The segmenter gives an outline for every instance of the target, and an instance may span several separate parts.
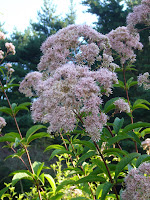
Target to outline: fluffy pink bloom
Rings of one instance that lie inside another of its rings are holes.
[[[110,54],[110,46],[109,42],[108,37],[104,35],[97,32],[97,31],[86,25],[71,25],[67,27],[60,30],[55,34],[47,38],[47,39],[42,45],[41,49],[44,54],[41,58],[40,62],[38,66],[38,70],[41,71],[53,72],[55,70],[59,67],[71,61],[76,64],[88,65],[90,67],[95,61],[96,60],[100,60],[100,53]]]
[[[28,74],[27,74],[23,81],[20,83],[19,91],[24,94],[28,97],[31,97],[35,95],[36,94],[32,92],[35,90],[36,90],[36,88],[42,77],[42,74],[39,72],[32,72]]]
[[[144,150],[147,150],[147,154],[149,154],[150,156],[150,138],[148,138],[140,144],[142,145],[142,146]]]
[[[4,40],[5,38],[5,34],[4,33],[0,31],[0,40]]]
[[[14,55],[16,53],[15,50],[15,46],[11,43],[6,42],[5,45],[5,46],[7,49],[7,53],[12,53]]]
[[[62,128],[65,132],[69,131],[73,131],[79,119],[79,115],[82,119],[83,124],[88,134],[94,141],[98,141],[100,138],[100,132],[102,131],[103,125],[105,125],[107,121],[107,116],[103,113],[101,113],[99,105],[103,103],[100,97],[100,89],[97,84],[95,72],[90,71],[88,67],[84,67],[72,64],[66,64],[61,67],[56,69],[53,75],[44,81],[41,81],[37,84],[35,93],[40,97],[33,102],[31,110],[32,110],[32,117],[35,122],[49,123],[50,125],[48,129],[49,132],[54,132],[58,131]],[[85,113],[83,118],[82,115],[83,113]],[[110,72],[110,76],[113,74]]]
[[[44,55],[43,55],[37,69],[42,73],[36,72],[29,73],[21,83],[19,90],[27,96],[37,96],[33,103],[31,108],[32,112],[32,117],[35,122],[49,123],[48,132],[54,132],[62,130],[65,132],[73,131],[79,121],[81,121],[83,126],[88,135],[95,141],[99,141],[103,127],[106,123],[108,118],[100,109],[100,104],[102,104],[102,95],[110,95],[113,84],[118,82],[116,73],[112,72],[117,66],[113,62],[113,58],[111,55],[108,37],[104,36],[88,26],[84,25],[71,25],[60,30],[55,34],[49,37],[42,45],[41,49]],[[100,62],[100,69],[91,72],[91,66],[96,62]],[[112,68],[111,71],[108,69]]]
[[[136,61],[136,55],[134,54],[134,50],[139,49],[137,50],[141,50],[143,46],[142,43],[139,42],[139,34],[132,35],[126,27],[118,27],[117,29],[113,30],[108,34],[107,35],[110,40],[111,45],[113,50],[114,50],[119,54],[120,58],[121,65],[122,63],[123,65],[126,61],[130,61],[132,63]]]
[[[143,86],[145,90],[150,89],[150,83],[149,74],[150,73],[146,72],[142,75],[142,74],[139,75],[137,81],[138,81],[138,85],[140,86],[144,85]]]
[[[114,106],[115,105],[117,110],[121,111],[119,112],[124,112],[129,113],[130,111],[130,107],[128,103],[124,101],[126,100],[120,98],[114,102]]]
[[[150,0],[143,0],[140,5],[136,6],[133,8],[133,12],[128,15],[127,18],[127,27],[131,32],[135,32],[136,30],[135,28],[136,24],[144,24],[148,26],[150,25]]]
[[[0,59],[3,59],[4,55],[3,57],[4,53],[1,49],[0,51]]]
[[[150,163],[143,162],[137,169],[131,169],[125,179],[126,189],[122,192],[121,196],[123,200],[149,200],[150,198]]]
[[[6,126],[6,122],[4,118],[2,117],[0,117],[0,132],[1,130],[4,126]]]

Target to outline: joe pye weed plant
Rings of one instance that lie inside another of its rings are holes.
[[[16,132],[12,132],[3,134],[3,127],[7,125],[4,118],[0,116],[0,142],[6,142],[8,148],[12,149],[13,153],[10,157],[18,157],[25,167],[24,170],[15,171],[11,173],[12,179],[12,183],[5,183],[6,186],[0,192],[1,199],[44,199],[59,200],[70,199],[74,200],[87,199],[93,200],[100,199],[145,200],[150,200],[150,158],[149,153],[150,141],[147,135],[150,131],[150,123],[145,123],[143,119],[139,122],[134,122],[135,116],[134,111],[140,108],[149,110],[150,103],[144,99],[138,99],[133,103],[130,102],[129,89],[137,85],[142,86],[146,89],[150,88],[149,72],[141,73],[135,81],[132,76],[127,80],[127,75],[135,69],[134,63],[136,59],[135,51],[142,50],[143,46],[140,40],[139,32],[145,30],[137,30],[136,24],[144,24],[148,29],[150,24],[150,0],[143,0],[140,5],[134,7],[133,12],[128,15],[127,20],[127,27],[119,27],[112,31],[106,35],[100,33],[86,25],[71,25],[58,31],[57,33],[51,36],[42,44],[41,48],[43,55],[37,67],[38,71],[29,73],[20,84],[19,89],[20,92],[33,99],[31,107],[31,115],[33,120],[36,124],[27,131],[25,137],[23,137],[15,117],[20,110],[28,110],[30,105],[28,102],[18,105],[9,101],[7,93],[13,87],[18,85],[13,84],[13,69],[9,63],[4,63],[3,60],[7,55],[15,53],[15,47],[10,43],[6,43],[7,52],[0,51],[1,65],[0,70],[1,74],[0,91],[5,97],[8,103],[8,107],[0,107],[0,112],[10,115],[14,119],[16,126]],[[32,162],[28,149],[29,145],[35,144],[31,141],[44,137],[51,137],[52,134],[59,134],[63,144],[54,144],[47,147],[45,151],[50,151],[50,159],[56,157],[58,161],[49,166],[45,166],[45,164],[38,161]],[[20,194],[15,193],[15,184],[23,179],[28,179],[33,185],[30,191],[24,191]],[[125,140],[133,141],[134,149],[131,153],[121,147],[121,143]],[[119,88],[124,91],[125,97],[118,96],[111,98],[115,87]],[[44,169],[53,169],[54,175],[46,173]],[[139,153],[140,146],[148,151],[144,154]],[[26,153],[28,163],[25,162],[21,156]],[[4,34],[0,32],[0,39],[4,39]],[[118,74],[122,74],[122,80],[118,80]],[[132,122],[127,125],[126,121],[127,117]],[[125,120],[122,116],[122,112],[126,113]],[[48,130],[43,133],[43,129]]]

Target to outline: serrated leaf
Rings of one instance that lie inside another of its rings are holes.
[[[82,162],[91,157],[95,155],[95,151],[91,150],[90,149],[87,153],[81,156],[77,163],[77,165]]]
[[[141,163],[146,159],[144,158],[148,158],[149,157],[150,159],[150,155],[144,154],[142,155],[140,155],[136,162],[136,168],[138,168]]]
[[[107,194],[110,190],[112,188],[113,184],[109,182],[105,182],[107,183],[104,183],[102,191],[101,200],[105,200]]]
[[[124,121],[124,118],[121,118],[121,119],[117,117],[116,117],[113,124],[113,128],[116,134],[118,134],[119,131],[123,125]]]
[[[104,107],[104,112],[107,113],[111,110],[115,109],[115,107],[114,102],[120,98],[118,97],[114,98],[113,98],[106,102],[105,106]]]
[[[44,174],[44,176],[48,181],[52,188],[54,195],[56,190],[56,185],[54,180],[52,176],[48,174]]]
[[[104,182],[107,180],[105,178],[95,175],[91,175],[93,176],[89,175],[87,176],[82,178],[75,182],[77,184],[83,183],[94,182]]]
[[[51,145],[47,147],[44,151],[44,152],[49,150],[53,149],[66,150],[63,146],[55,144],[56,145]]]
[[[138,153],[133,153],[129,154],[125,157],[121,159],[121,161],[116,165],[115,176],[115,180],[119,174],[124,168],[126,166],[135,158],[139,157],[141,155]]]
[[[47,128],[45,126],[41,125],[36,125],[32,126],[28,131],[27,130],[26,137],[27,142],[31,136],[37,131],[40,129],[45,128]]]

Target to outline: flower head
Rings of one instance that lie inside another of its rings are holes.
[[[129,113],[130,111],[130,107],[128,103],[124,101],[126,100],[120,98],[114,102],[114,106],[115,105],[117,110],[121,111],[119,112],[124,112]]]
[[[1,130],[4,126],[6,126],[6,122],[4,118],[2,117],[0,117],[0,132]]]

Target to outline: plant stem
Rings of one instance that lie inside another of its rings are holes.
[[[3,85],[1,81],[0,80],[0,84],[3,90],[2,89],[3,92],[7,100],[9,106],[12,112],[12,116],[14,120],[18,131],[21,139],[23,139],[19,126],[15,116],[13,112],[13,110],[8,97],[4,89],[3,89]],[[27,157],[31,170],[32,174],[34,174],[34,171],[32,165],[31,159],[28,151],[26,146],[23,144],[22,145],[25,150]],[[41,193],[40,195],[39,185],[37,185],[38,194],[40,199],[41,200],[42,200]]]
[[[114,182],[112,178],[108,167],[104,157],[103,156],[101,152],[99,147],[95,141],[93,141],[93,142],[97,149],[99,153],[99,154],[101,157],[104,163],[108,173],[109,177],[111,183],[114,184]],[[113,190],[116,196],[117,200],[119,200],[119,199],[115,185],[113,186]]]
[[[77,160],[79,160],[79,157],[76,155],[75,150],[73,145],[68,135],[67,136],[67,137],[71,145],[74,152],[75,157],[76,156]],[[89,187],[94,200],[96,200],[91,187],[90,183],[88,182]],[[81,169],[83,172],[85,176],[86,176],[86,175],[83,168],[81,164],[80,165]]]
[[[130,105],[129,97],[128,92],[126,80],[125,75],[125,68],[123,65],[123,75],[125,87],[126,94],[128,103]],[[138,142],[134,141],[136,152],[138,153],[137,143]],[[133,118],[131,115],[131,122],[133,125]],[[131,113],[132,115],[132,112]],[[133,129],[133,131],[134,131],[134,130]]]
[[[108,125],[107,128],[109,131],[112,137],[114,137],[114,136],[110,127]],[[121,146],[120,145],[117,141],[116,143],[117,145],[120,150],[122,150]]]

